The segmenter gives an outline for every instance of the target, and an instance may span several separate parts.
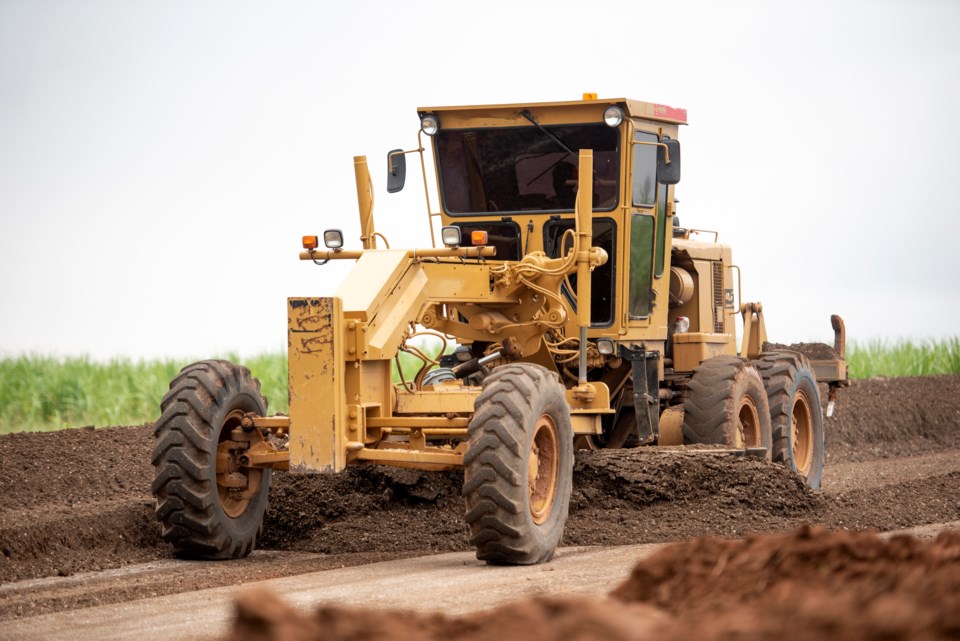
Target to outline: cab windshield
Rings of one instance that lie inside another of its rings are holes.
[[[532,126],[503,128],[461,129],[441,129],[436,138],[442,203],[447,213],[453,216],[493,212],[560,212],[573,210],[577,188],[578,156],[569,152],[592,148],[594,154],[593,207],[595,211],[610,211],[617,206],[619,191],[619,130],[600,124],[547,126],[548,134]]]

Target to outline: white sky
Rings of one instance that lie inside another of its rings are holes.
[[[830,340],[829,313],[842,313],[852,339],[956,336],[960,305],[956,251],[960,230],[957,190],[960,182],[960,2],[915,0],[899,2],[458,2],[412,3],[178,2],[0,0],[0,354],[203,357],[233,350],[244,354],[285,349],[286,296],[333,294],[348,265],[317,267],[297,260],[301,235],[342,226],[351,246],[359,246],[352,156],[367,154],[377,191],[375,222],[394,247],[430,244],[417,163],[411,163],[405,192],[385,193],[385,152],[416,146],[417,106],[577,99],[586,91],[688,108],[690,125],[682,129],[683,179],[677,190],[681,223],[718,232],[743,270],[744,299],[763,301],[771,341]]]

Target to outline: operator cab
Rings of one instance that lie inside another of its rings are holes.
[[[625,99],[599,100],[589,93],[580,101],[478,106],[420,108],[421,132],[431,138],[440,208],[442,225],[459,227],[467,244],[476,232],[485,232],[485,244],[496,248],[495,261],[516,261],[533,252],[543,252],[553,258],[563,255],[572,243],[563,234],[574,228],[580,149],[593,151],[593,244],[606,252],[610,260],[593,271],[591,278],[591,326],[613,328],[624,311],[632,318],[650,318],[655,298],[656,279],[664,275],[669,186],[679,181],[679,145],[676,140],[678,125],[687,123],[685,110]],[[402,188],[402,171],[396,150],[390,154],[390,191]],[[562,288],[571,310],[575,310],[576,275],[571,275]],[[621,296],[617,296],[625,275],[631,282]]]

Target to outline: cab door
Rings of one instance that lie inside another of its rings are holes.
[[[635,129],[631,143],[631,189],[628,219],[629,234],[626,304],[626,325],[636,331],[630,331],[631,337],[661,340],[666,338],[667,305],[664,275],[667,246],[667,200],[668,186],[657,183],[657,145],[660,140],[659,134]]]

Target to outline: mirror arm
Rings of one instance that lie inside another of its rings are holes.
[[[671,164],[669,149],[665,143],[661,142],[653,142],[635,141],[631,141],[631,144],[638,145],[646,145],[659,147],[663,148],[664,152],[664,156],[665,164]]]
[[[421,146],[420,148],[409,150],[396,150],[389,152],[388,156],[390,163],[387,170],[392,172],[392,167],[393,157],[399,155],[403,155],[413,153],[421,153],[425,150]]]

